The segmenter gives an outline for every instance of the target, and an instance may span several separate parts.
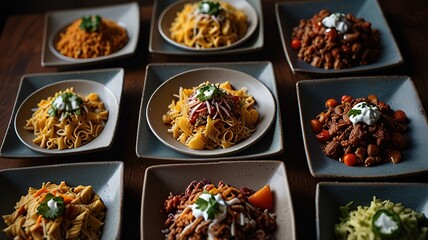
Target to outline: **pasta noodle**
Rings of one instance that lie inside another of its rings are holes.
[[[189,47],[198,48],[216,48],[230,45],[241,39],[245,34],[248,28],[247,17],[244,12],[235,8],[231,5],[225,2],[220,1],[216,2],[206,1],[202,1],[198,3],[186,4],[181,12],[178,12],[176,17],[170,28],[170,35],[172,40]],[[216,11],[213,13],[213,8]]]
[[[203,83],[198,86],[191,89],[180,88],[177,101],[173,100],[171,104],[168,106],[169,110],[163,117],[163,122],[171,126],[168,130],[172,135],[176,139],[190,148],[199,150],[205,149],[228,148],[250,137],[255,130],[255,126],[258,121],[259,113],[254,107],[255,101],[253,96],[247,94],[245,89],[234,90],[229,82],[227,81],[221,84],[211,84],[208,82]]]
[[[76,20],[67,28],[65,32],[60,34],[60,39],[55,46],[58,52],[65,56],[78,59],[87,58],[92,58],[109,55],[123,48],[128,43],[128,36],[126,30],[115,22],[105,18],[100,21],[99,29],[92,31],[88,31],[82,28],[82,24],[83,18]]]
[[[94,193],[92,186],[84,186],[70,187],[63,181],[59,185],[49,182],[43,183],[41,188],[37,189],[30,187],[27,194],[18,201],[15,206],[15,211],[11,214],[2,216],[7,226],[4,230],[7,236],[16,239],[100,239],[106,210],[105,206],[98,194]],[[54,211],[54,217],[48,215],[48,211]]]
[[[65,149],[76,148],[91,141],[99,135],[102,131],[108,118],[108,111],[96,93],[90,93],[85,97],[81,97],[74,93],[72,86],[71,88],[56,93],[54,97],[50,97],[42,100],[37,104],[37,109],[27,121],[24,129],[34,132],[35,137],[33,142],[43,148],[52,149]],[[55,106],[59,105],[63,106],[71,99],[82,99],[75,102],[80,102],[74,111],[64,111],[54,110]],[[59,111],[62,114],[58,115]]]
[[[207,180],[198,181],[194,181],[187,187],[184,193],[173,195],[172,192],[164,204],[164,209],[168,216],[162,231],[165,235],[165,239],[171,240],[178,239],[273,239],[272,235],[277,226],[275,214],[271,213],[266,209],[259,209],[250,204],[247,199],[254,191],[244,187],[240,190],[234,187],[221,182],[216,186]],[[204,202],[210,202],[209,207],[201,210],[204,206]]]

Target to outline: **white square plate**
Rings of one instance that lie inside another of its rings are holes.
[[[300,81],[296,84],[299,108],[302,133],[306,155],[310,171],[314,177],[327,178],[373,179],[377,178],[389,178],[426,172],[428,171],[428,163],[425,159],[428,154],[427,141],[428,143],[428,124],[425,112],[416,89],[410,77],[406,76],[377,76],[373,77],[356,77],[306,80]],[[320,112],[325,110],[325,103],[327,99],[332,98],[340,100],[343,95],[348,95],[355,98],[360,97],[366,97],[371,94],[374,94],[382,101],[390,105],[393,110],[401,109],[406,113],[408,120],[408,126],[407,131],[403,134],[409,143],[407,147],[402,150],[402,162],[395,164],[389,162],[370,167],[358,166],[350,167],[341,162],[328,157],[323,153],[322,148],[311,128],[310,121],[316,117]]]
[[[0,186],[8,193],[2,195],[0,207],[0,216],[13,213],[15,204],[19,201],[21,196],[25,196],[28,192],[28,187],[40,188],[43,182],[49,182],[59,184],[64,180],[68,186],[89,185],[93,187],[94,192],[100,196],[107,209],[101,238],[102,240],[113,239],[119,239],[122,219],[123,193],[123,162],[94,162],[51,165],[2,170],[0,172]],[[4,221],[0,221],[0,229],[4,229],[6,225]],[[1,231],[0,239],[6,239],[6,235]]]
[[[43,37],[41,62],[41,66],[45,67],[56,66],[72,66],[85,65],[90,63],[103,62],[130,56],[135,52],[137,45],[139,34],[139,25],[140,21],[139,14],[139,7],[137,2],[100,7],[47,12],[45,16],[45,23]],[[112,20],[125,27],[129,38],[128,42],[122,49],[107,56],[85,59],[75,59],[63,56],[54,49],[54,39],[57,34],[75,20],[87,15],[99,15],[104,18]]]
[[[398,47],[391,31],[379,5],[377,0],[328,0],[318,1],[315,0],[311,1],[299,1],[276,3],[276,16],[282,42],[283,48],[290,66],[293,72],[304,72],[322,74],[333,74],[340,73],[359,72],[373,70],[377,70],[402,64],[404,62]],[[329,69],[317,68],[302,60],[298,59],[296,51],[290,47],[292,29],[298,25],[300,19],[308,19],[318,12],[323,9],[333,12],[351,13],[358,18],[362,18],[372,23],[372,27],[379,30],[381,42],[381,54],[377,61],[367,65],[337,70],[333,69]]]
[[[317,240],[327,240],[336,239],[334,235],[334,228],[335,224],[340,222],[339,218],[341,215],[339,207],[346,205],[352,201],[351,209],[353,210],[360,206],[368,206],[375,195],[377,199],[385,200],[389,200],[395,203],[401,203],[405,206],[419,212],[423,213],[428,217],[428,184],[424,183],[402,183],[380,182],[373,182],[368,184],[367,182],[342,183],[336,182],[321,182],[317,185],[316,192],[316,218]]]
[[[146,170],[142,194],[141,217],[141,239],[164,239],[161,231],[168,214],[162,211],[164,202],[170,193],[175,194],[183,193],[188,185],[193,181],[209,180],[215,185],[220,181],[237,188],[247,187],[256,191],[264,186],[268,184],[273,193],[273,211],[276,215],[277,229],[274,233],[273,239],[292,240],[296,239],[295,230],[294,216],[291,197],[284,163],[279,161],[235,161],[233,162],[199,163],[159,165],[150,167]]]
[[[136,152],[138,157],[142,158],[186,161],[197,161],[202,158],[187,155],[174,150],[162,143],[152,132],[148,124],[146,116],[146,110],[149,99],[155,90],[163,83],[172,77],[180,73],[194,69],[210,67],[226,68],[243,72],[261,81],[270,91],[275,99],[276,109],[275,118],[273,124],[264,136],[256,144],[249,148],[230,156],[213,157],[208,159],[213,160],[225,159],[223,160],[240,159],[246,159],[272,156],[282,153],[283,149],[282,130],[280,115],[281,116],[273,67],[270,62],[247,62],[229,64],[231,63],[179,64],[151,64],[147,66],[141,103],[136,143]]]

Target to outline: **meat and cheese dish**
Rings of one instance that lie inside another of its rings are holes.
[[[353,98],[347,95],[343,95],[340,103],[334,99],[327,99],[326,104],[327,110],[319,114],[315,119],[311,120],[311,126],[318,140],[325,144],[323,148],[324,154],[331,158],[341,161],[350,166],[357,165],[372,166],[381,164],[387,162],[399,163],[402,159],[401,152],[407,145],[404,135],[407,129],[407,117],[404,111],[400,110],[393,111],[388,104],[380,100],[374,95],[370,95],[365,98]]]

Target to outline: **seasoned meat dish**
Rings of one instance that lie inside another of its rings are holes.
[[[324,154],[329,157],[340,161],[350,166],[357,165],[361,165],[369,167],[381,164],[387,162],[397,163],[401,161],[401,152],[407,145],[404,135],[407,129],[407,124],[408,120],[404,111],[400,110],[393,111],[388,104],[379,100],[374,94],[364,98],[353,98],[347,95],[343,95],[340,105],[337,100],[331,98],[326,101],[326,111],[319,114],[316,118],[311,120],[311,127],[319,141],[324,144],[323,149]]]

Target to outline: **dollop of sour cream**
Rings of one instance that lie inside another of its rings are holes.
[[[76,110],[80,108],[80,106],[77,101],[79,97],[73,94],[67,99],[64,99],[64,96],[61,95],[56,98],[52,104],[56,109],[61,110],[71,111],[72,110]],[[65,103],[68,101],[70,103],[69,105]]]
[[[218,212],[214,214],[214,218],[208,227],[208,240],[211,240],[215,238],[212,231],[212,227],[217,223],[221,221],[226,218],[227,212],[227,206],[228,206],[240,203],[240,199],[236,198],[226,201],[223,199],[221,193],[214,196],[215,200],[219,205]],[[192,209],[192,213],[195,219],[203,217],[206,222],[209,218],[207,211],[210,206],[208,206],[203,212],[198,208],[197,204],[193,204],[189,207]],[[238,224],[243,225],[250,220],[245,217],[242,213],[238,220]],[[203,193],[198,197],[203,199],[208,202],[212,196],[210,193]],[[234,226],[236,224],[234,219],[232,223],[231,230],[231,235],[235,237],[235,232],[236,230]],[[192,225],[188,225],[183,231],[184,233],[186,229]]]
[[[382,213],[379,217],[374,223],[376,227],[381,228],[383,233],[390,234],[398,229],[399,226],[398,225],[391,217],[386,215],[387,214]]]
[[[54,210],[54,211],[58,209],[57,201],[56,203],[53,199],[54,198],[50,199],[47,203],[47,207],[48,206],[50,210]]]
[[[337,13],[332,13],[332,14],[326,17],[322,20],[322,24],[327,28],[330,28],[335,27],[336,30],[342,33],[344,33],[348,31],[348,30],[352,25],[352,23],[348,21],[343,13],[339,13],[335,12]]]
[[[357,104],[348,112],[350,121],[354,124],[361,122],[368,124],[366,125],[371,125],[378,121],[381,115],[381,113],[376,106],[370,104],[366,102],[361,102]]]

